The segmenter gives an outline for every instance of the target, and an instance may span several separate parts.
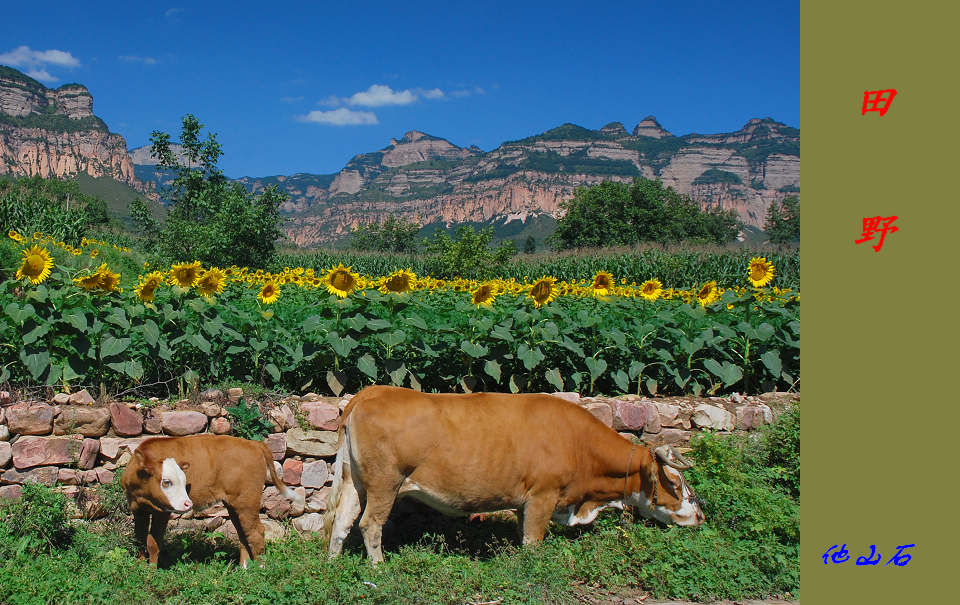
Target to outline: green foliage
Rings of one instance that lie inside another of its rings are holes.
[[[418,234],[422,225],[418,222],[406,222],[391,215],[381,224],[373,222],[359,226],[352,230],[350,244],[353,249],[363,251],[390,252],[402,254],[415,254],[419,248]]]
[[[476,231],[470,226],[462,226],[457,229],[455,238],[451,238],[447,233],[438,229],[431,240],[425,242],[427,253],[437,255],[438,269],[433,276],[441,278],[451,278],[469,274],[486,278],[498,275],[501,268],[517,253],[512,241],[504,241],[495,251],[489,247],[493,236],[493,226]]]
[[[758,464],[767,470],[772,477],[770,482],[781,487],[799,502],[800,493],[800,407],[797,405],[781,415],[774,424],[763,427],[758,448]]]
[[[5,236],[10,228],[23,235],[30,236],[37,231],[50,235],[75,247],[79,247],[83,236],[93,227],[105,225],[109,222],[106,203],[101,199],[81,193],[77,183],[33,176],[14,180],[0,176],[0,228]]]
[[[67,503],[65,496],[45,486],[30,482],[22,484],[22,496],[20,500],[4,504],[0,510],[0,559],[18,558],[22,555],[36,555],[52,552],[70,546],[74,538],[75,529],[68,516],[66,507]]]
[[[629,185],[621,183],[605,182],[588,188],[580,187],[575,190],[573,199],[562,204],[566,211],[565,216],[559,220],[552,240],[558,249],[628,245],[651,241],[663,243],[697,240],[721,244],[734,240],[738,231],[738,222],[733,211],[724,211],[714,208],[705,212],[690,198],[676,193],[672,188],[664,188],[662,182],[639,178]]]
[[[795,196],[789,196],[781,202],[772,201],[767,211],[764,228],[773,244],[786,244],[800,239],[800,218],[799,199]]]
[[[523,250],[524,254],[532,254],[536,252],[536,240],[533,235],[529,235],[524,242]]]
[[[177,175],[166,193],[173,205],[162,227],[147,219],[141,207],[135,210],[142,230],[150,240],[156,240],[155,253],[169,262],[200,260],[205,264],[223,267],[234,265],[263,268],[275,252],[275,243],[282,234],[279,206],[287,197],[272,186],[259,195],[249,195],[242,183],[228,181],[216,164],[222,154],[221,146],[211,132],[205,141],[200,141],[199,132],[203,127],[194,115],[184,115],[180,140],[188,165],[181,165],[170,148],[170,135],[155,130],[151,136],[152,152],[160,161],[158,168],[174,170]]]
[[[0,113],[0,124],[11,126],[15,128],[32,129],[41,129],[54,132],[71,133],[89,131],[109,132],[109,128],[98,116],[90,116],[74,119],[62,114],[53,113],[54,105],[49,105],[47,111],[40,113],[31,113],[25,116],[16,116]]]
[[[707,170],[700,175],[693,181],[693,185],[710,184],[731,184],[738,185],[742,184],[742,179],[734,173],[730,172],[711,168]]]
[[[272,425],[261,413],[256,403],[245,403],[241,397],[236,406],[225,408],[229,416],[233,432],[237,436],[246,439],[263,441],[270,432]]]
[[[4,235],[0,233],[0,283],[14,277],[22,259],[22,255],[21,248],[15,244]]]
[[[543,133],[522,139],[513,141],[507,141],[503,143],[504,146],[513,145],[525,145],[541,141],[572,140],[589,141],[610,139],[610,137],[604,133],[585,128],[575,124],[569,123],[565,123]]]

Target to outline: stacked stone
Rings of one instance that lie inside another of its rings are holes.
[[[236,387],[225,393],[215,390],[204,391],[196,403],[183,399],[172,407],[115,402],[100,406],[85,390],[72,394],[59,393],[49,402],[13,402],[9,393],[0,391],[0,500],[20,498],[23,483],[31,481],[55,487],[77,501],[76,517],[94,518],[103,513],[88,488],[113,481],[115,471],[127,464],[133,452],[144,439],[156,436],[183,436],[203,433],[230,434],[232,429],[224,406],[237,402],[244,392]],[[296,508],[271,485],[264,487],[261,514],[270,539],[286,534],[285,519],[299,532],[320,531],[332,479],[340,414],[352,395],[332,399],[310,393],[301,397],[292,396],[273,404],[267,415],[273,432],[264,440],[273,455],[275,468],[283,481],[304,496],[305,506]],[[654,400],[630,394],[615,398],[581,397],[576,393],[553,393],[582,407],[630,440],[638,438],[647,445],[686,445],[694,431],[709,429],[715,431],[751,430],[774,421],[773,409],[765,403],[771,396],[745,397],[735,394],[728,398]],[[170,527],[216,530],[235,538],[236,532],[223,505],[195,512],[176,518]]]

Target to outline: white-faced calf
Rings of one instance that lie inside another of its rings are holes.
[[[220,501],[224,504],[237,531],[241,544],[241,563],[245,568],[250,561],[264,552],[264,528],[259,517],[262,493],[268,471],[279,492],[289,499],[302,504],[302,497],[284,484],[275,471],[271,452],[264,443],[226,436],[198,435],[188,437],[147,439],[137,447],[122,477],[122,484],[135,519],[135,534],[141,556],[147,555],[151,564],[157,563],[163,536],[171,514],[203,509]]]

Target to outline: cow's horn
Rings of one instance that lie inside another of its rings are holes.
[[[675,449],[671,446],[663,445],[655,449],[656,456],[664,463],[679,470],[685,470],[692,467],[693,463],[688,460],[684,457]]]

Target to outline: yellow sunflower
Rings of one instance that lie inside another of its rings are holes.
[[[89,292],[99,288],[100,284],[100,274],[96,272],[92,274],[78,277],[73,279],[73,282],[85,290]]]
[[[91,250],[90,255],[91,258],[96,258],[99,253],[99,249],[95,248]]]
[[[656,300],[663,292],[663,286],[659,279],[647,279],[640,287],[640,295],[644,298],[651,301]]]
[[[480,286],[472,292],[472,303],[478,307],[483,306],[490,307],[497,295],[497,287],[493,284],[488,283]]]
[[[749,280],[754,287],[762,287],[771,282],[774,276],[774,265],[764,257],[755,257],[750,260],[748,271],[749,271]]]
[[[380,292],[385,294],[390,292],[399,293],[408,292],[412,290],[417,276],[409,269],[404,270],[402,269],[393,272],[388,276],[383,279],[379,289]]]
[[[719,298],[719,292],[715,281],[710,281],[703,285],[697,293],[696,300],[703,306],[709,305]]]
[[[193,286],[199,278],[199,273],[201,268],[201,264],[198,260],[191,263],[181,263],[172,265],[170,273],[170,284],[186,288]]]
[[[359,275],[352,272],[350,267],[344,267],[341,263],[337,266],[330,269],[323,278],[329,293],[334,294],[340,298],[344,298],[359,286]]]
[[[161,272],[152,272],[143,278],[140,284],[134,290],[139,299],[145,302],[153,302],[156,290],[164,281],[164,274]]]
[[[26,238],[13,229],[8,230],[8,237],[13,240],[21,244],[23,244],[26,240]]]
[[[212,268],[203,272],[196,283],[197,290],[201,295],[208,296],[217,293],[223,292],[225,285],[226,276],[220,269]]]
[[[114,273],[107,267],[106,263],[102,263],[97,272],[99,276],[99,287],[108,292],[115,291],[119,282],[120,277],[120,273]]]
[[[555,285],[557,279],[554,277],[543,276],[533,284],[528,294],[533,301],[535,307],[538,308],[547,304],[556,298],[557,292]]]
[[[54,263],[49,252],[45,248],[35,245],[23,251],[23,261],[16,273],[16,280],[27,276],[32,284],[39,284],[48,278]]]
[[[607,295],[614,288],[615,282],[613,276],[610,272],[600,271],[594,275],[592,285],[591,287],[596,295]]]
[[[264,285],[258,295],[258,299],[264,304],[271,304],[279,298],[280,290],[274,281],[270,280]]]

